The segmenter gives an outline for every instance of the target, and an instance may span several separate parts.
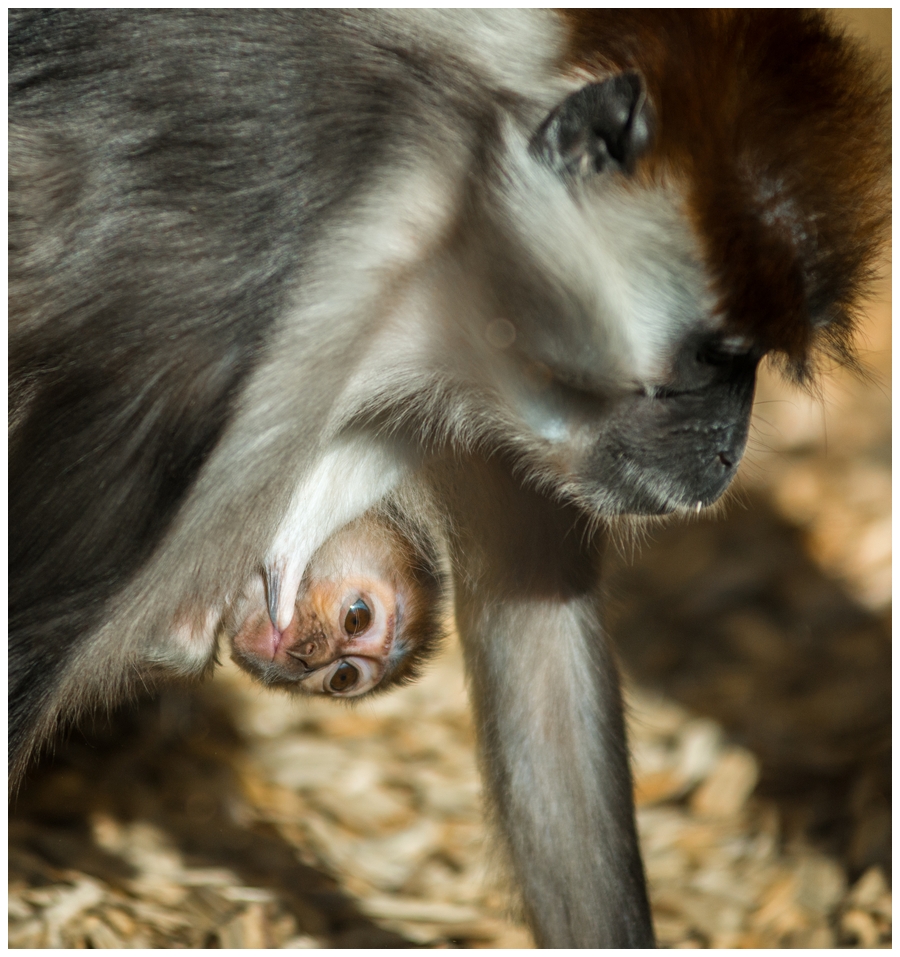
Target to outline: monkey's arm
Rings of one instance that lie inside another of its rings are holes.
[[[464,648],[490,802],[508,848],[529,921],[541,947],[636,947],[653,945],[653,934],[636,835],[617,672],[598,617],[598,552],[587,542],[583,520],[575,511],[517,487],[498,465],[467,465],[453,469],[457,621]]]

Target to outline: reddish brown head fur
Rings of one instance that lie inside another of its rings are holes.
[[[853,305],[869,275],[889,214],[888,169],[890,158],[887,92],[868,58],[816,12],[783,10],[567,11],[570,38],[567,66],[600,75],[635,68],[644,78],[655,116],[655,140],[637,175],[677,186],[682,192],[714,282],[719,308],[730,329],[785,355],[796,375],[807,371],[811,345],[822,343],[834,354],[848,358]]]

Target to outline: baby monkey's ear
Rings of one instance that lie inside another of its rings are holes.
[[[649,146],[652,135],[651,111],[641,77],[636,72],[627,72],[609,78],[602,82],[587,85],[569,96],[552,112],[533,138],[532,147],[557,173],[581,177],[610,170],[632,171],[635,161]]]

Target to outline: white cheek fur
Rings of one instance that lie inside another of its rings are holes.
[[[713,300],[692,229],[682,212],[680,197],[673,188],[640,189],[616,179],[616,175],[601,174],[583,184],[569,184],[531,155],[522,132],[509,125],[506,131],[505,174],[499,183],[499,194],[507,224],[559,289],[576,298],[591,324],[576,330],[583,349],[590,352],[595,377],[617,384],[651,383],[663,377],[675,346],[689,328],[715,326]]]

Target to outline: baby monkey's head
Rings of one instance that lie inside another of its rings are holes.
[[[306,569],[295,601],[293,617],[286,629],[279,630],[271,613],[279,586],[275,572],[262,573],[231,613],[225,627],[232,639],[232,657],[240,666],[269,686],[282,686],[304,694],[356,697],[413,680],[420,672],[422,663],[435,651],[446,628],[447,607],[445,583],[434,542],[425,531],[405,519],[396,508],[385,507],[369,513],[340,530],[317,550]]]

